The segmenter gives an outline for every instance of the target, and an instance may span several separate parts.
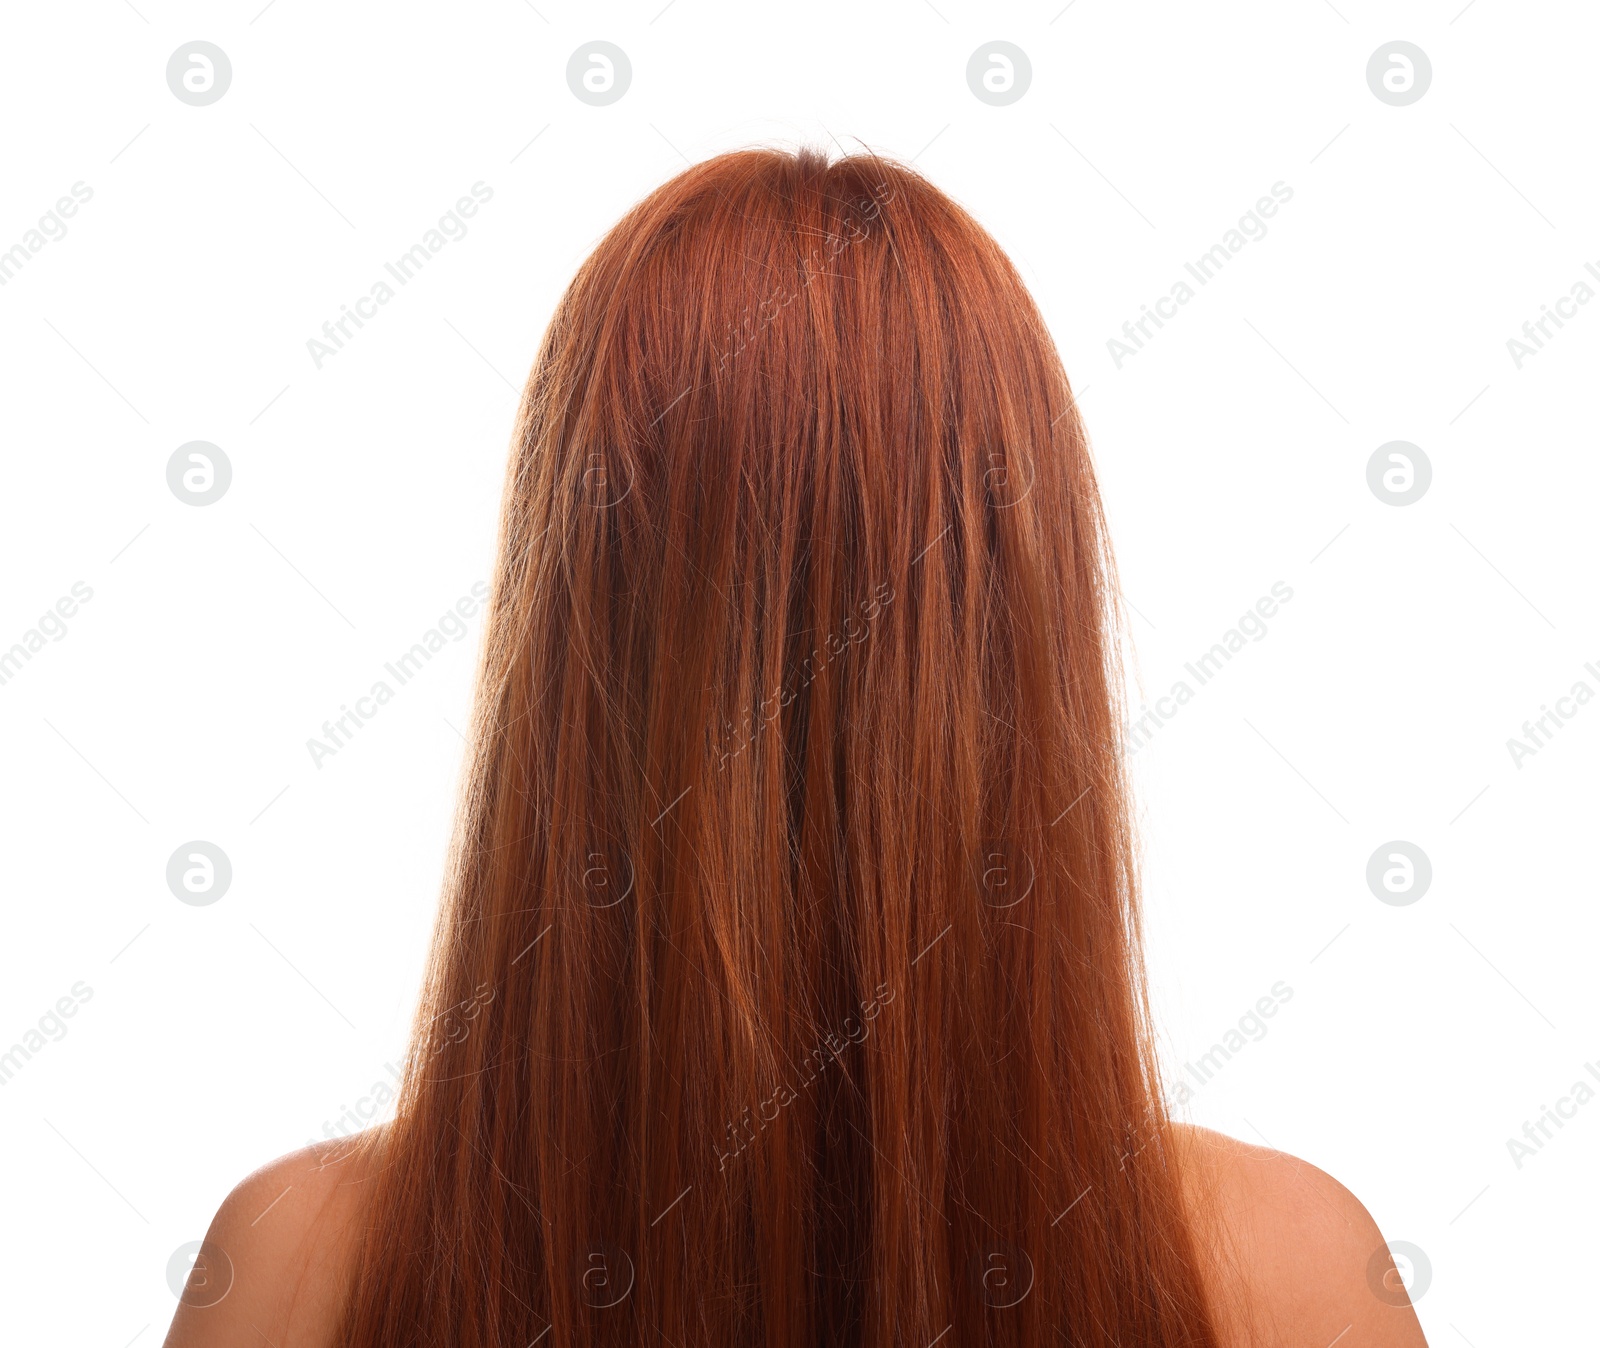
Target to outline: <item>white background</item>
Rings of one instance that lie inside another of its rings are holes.
[[[1579,1294],[1592,1284],[1600,1101],[1589,1103],[1519,1169],[1506,1142],[1597,1064],[1593,827],[1597,703],[1517,767],[1505,742],[1600,660],[1593,590],[1595,303],[1517,369],[1506,342],[1600,261],[1593,145],[1600,25],[1588,5],[1290,0],[1232,6],[1113,3],[585,4],[516,0],[427,7],[105,0],[7,8],[0,77],[5,146],[0,250],[19,242],[77,181],[93,198],[0,289],[4,501],[0,649],[82,581],[94,596],[0,691],[5,938],[0,950],[0,1049],[23,1038],[80,981],[93,995],[0,1089],[8,1342],[154,1345],[175,1308],[165,1266],[245,1171],[314,1137],[386,1079],[403,1051],[450,821],[478,629],[445,650],[336,756],[315,767],[305,742],[487,575],[512,410],[546,318],[576,265],[628,205],[688,162],[747,143],[863,144],[914,163],[975,213],[1016,259],[1050,322],[1088,418],[1132,617],[1137,697],[1160,694],[1278,580],[1295,592],[1267,628],[1138,753],[1152,973],[1174,1079],[1281,980],[1293,998],[1186,1106],[1193,1120],[1299,1154],[1337,1176],[1432,1267],[1417,1308],[1431,1341],[1485,1347],[1592,1336]],[[319,370],[305,345],[480,180],[494,192],[468,230]],[[1268,228],[1119,370],[1106,344],[1280,181],[1294,192]],[[631,58],[632,86],[613,106],[588,107],[566,85],[567,58],[591,38],[616,42]],[[169,855],[199,838],[232,859],[232,888],[210,907],[179,904],[164,880]],[[167,459],[190,439],[222,446],[234,479],[219,503],[196,509],[167,489]],[[225,97],[193,108],[168,91],[167,58],[191,38],[219,44],[233,64]],[[1415,904],[1380,904],[1364,879],[1369,855],[1396,838],[1427,852],[1434,881]],[[966,86],[968,57],[997,37],[1028,53],[1033,82],[1015,104],[986,106]],[[1367,459],[1396,438],[1423,448],[1434,480],[1416,505],[1391,507],[1368,490]],[[1426,96],[1395,108],[1369,91],[1367,58],[1394,38],[1417,43],[1433,64]]]

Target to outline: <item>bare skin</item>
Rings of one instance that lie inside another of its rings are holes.
[[[165,1341],[167,1348],[332,1348],[352,1262],[354,1238],[368,1176],[363,1158],[348,1140],[309,1146],[268,1163],[243,1179],[225,1198],[211,1223],[200,1257],[215,1249],[204,1275],[208,1286],[196,1294],[186,1290]],[[215,1289],[226,1286],[226,1293],[217,1301]]]
[[[1202,1275],[1222,1344],[1234,1348],[1427,1348],[1420,1324],[1394,1273],[1370,1270],[1385,1240],[1363,1205],[1335,1179],[1298,1158],[1186,1125],[1173,1125],[1173,1143],[1202,1258]],[[255,1348],[265,1341],[279,1348],[332,1348],[350,1271],[353,1234],[370,1177],[365,1153],[345,1142],[321,1144],[288,1154],[248,1175],[223,1201],[207,1234],[208,1247],[225,1252],[232,1269],[227,1294],[210,1306],[181,1302],[166,1340],[166,1348]],[[228,1271],[214,1257],[209,1275],[215,1288],[227,1280]]]
[[[1187,1125],[1173,1125],[1175,1151],[1201,1255],[1202,1277],[1222,1344],[1238,1348],[1427,1348],[1420,1324],[1387,1255],[1384,1237],[1363,1204],[1336,1179],[1297,1157]]]

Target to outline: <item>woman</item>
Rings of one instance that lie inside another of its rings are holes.
[[[168,1344],[385,1345],[968,1345],[1422,1345],[1422,1335],[1370,1216],[1341,1185],[1296,1159],[1168,1122],[1155,1072],[1140,975],[1135,880],[1119,741],[1110,560],[1083,426],[1046,326],[1006,257],[968,215],[909,169],[876,159],[761,150],[724,155],[686,171],[633,209],[584,264],[558,307],[524,394],[511,458],[466,781],[442,916],[396,1120],[355,1140],[288,1155],[242,1182],[219,1211]]]

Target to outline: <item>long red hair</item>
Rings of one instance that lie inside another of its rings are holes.
[[[467,773],[443,909],[397,1117],[382,1134],[342,1341],[351,1348],[635,1344],[707,1348],[996,1344],[1213,1345],[1148,1039],[1119,724],[1110,560],[1083,427],[1053,342],[1013,266],[975,220],[912,170],[875,157],[763,150],[725,154],[684,171],[633,208],[584,263],[559,305],[526,386],[513,442]]]

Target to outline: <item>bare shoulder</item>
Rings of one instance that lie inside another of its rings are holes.
[[[1226,1348],[1268,1343],[1286,1348],[1326,1348],[1336,1342],[1364,1348],[1427,1348],[1421,1327],[1389,1259],[1385,1238],[1363,1204],[1339,1182],[1315,1166],[1287,1153],[1248,1144],[1204,1128],[1173,1124],[1174,1150],[1202,1261],[1202,1274]]]
[[[355,1236],[384,1132],[380,1126],[349,1138],[303,1148],[268,1163],[244,1178],[225,1198],[214,1217],[165,1342],[167,1348],[219,1348],[223,1345],[270,1342],[281,1348],[322,1348],[333,1343],[348,1283]]]

